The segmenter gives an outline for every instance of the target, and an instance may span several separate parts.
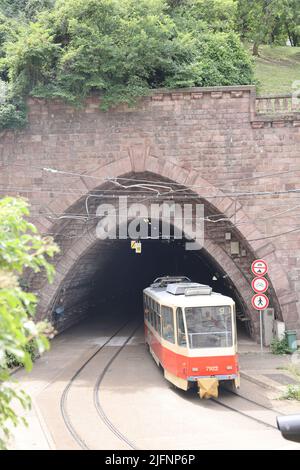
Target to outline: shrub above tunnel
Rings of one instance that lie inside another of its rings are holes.
[[[181,87],[249,84],[253,82],[253,76],[251,60],[235,33],[231,31],[212,31],[204,20],[191,15],[189,22],[188,5],[184,16],[169,6],[162,0],[57,0],[54,8],[37,14],[37,20],[23,24],[19,29],[17,41],[7,42],[5,46],[5,57],[2,61],[2,65],[8,72],[9,87],[8,100],[12,104],[29,95],[44,98],[61,98],[72,104],[80,104],[86,96],[95,91],[103,93],[102,108],[107,109],[120,103],[134,104],[139,96],[146,95],[151,89],[165,87]],[[6,127],[6,122],[2,120],[0,126]]]

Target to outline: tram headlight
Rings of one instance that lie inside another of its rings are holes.
[[[229,365],[230,366],[226,366],[227,371],[228,370],[232,370],[233,368],[233,366]]]

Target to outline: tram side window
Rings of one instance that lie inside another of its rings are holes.
[[[156,331],[156,313],[155,311],[156,307],[156,303],[152,298],[151,309],[151,324]]]
[[[183,346],[187,346],[186,335],[185,328],[184,324],[183,313],[181,308],[177,308],[176,312],[177,322],[177,339],[178,345]]]
[[[155,328],[155,313],[153,309],[151,312],[151,323],[154,328]]]
[[[149,311],[148,298],[144,293],[144,312],[146,320],[150,321],[149,320]]]
[[[158,316],[156,312],[155,315],[155,325],[154,326],[156,331],[158,331]]]
[[[234,344],[237,344],[237,332],[236,315],[236,305],[234,304],[232,308],[233,309],[233,313],[234,329],[234,336],[233,341],[234,339]]]
[[[157,315],[157,331],[161,337],[161,319],[160,315]]]
[[[153,327],[154,325],[154,312],[151,307],[150,314],[150,322]]]
[[[155,329],[159,334],[160,336],[161,334],[161,320],[159,308],[160,307],[158,303],[157,306],[157,311],[155,317],[156,315],[155,322]]]
[[[162,326],[162,335],[164,339],[172,343],[175,343],[174,327],[174,323],[173,312],[172,308],[166,306],[162,306],[161,308]]]

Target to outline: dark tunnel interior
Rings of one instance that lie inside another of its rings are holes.
[[[193,281],[209,285],[217,292],[231,297],[236,301],[237,321],[238,330],[241,334],[250,336],[245,319],[243,306],[236,291],[229,278],[203,250],[185,251],[185,240],[151,240],[142,240],[142,251],[138,254],[131,247],[130,240],[110,240],[104,251],[99,241],[99,250],[94,254],[93,263],[99,263],[99,268],[89,283],[90,292],[88,297],[89,309],[89,315],[97,316],[109,311],[115,314],[127,317],[132,315],[139,316],[142,320],[143,312],[142,290],[151,284],[156,277],[167,275],[183,275],[188,277]]]
[[[162,238],[163,228],[162,219],[157,223],[157,218],[153,220],[149,196],[144,200],[144,189],[138,188],[139,197],[135,194],[129,201],[133,203],[142,201],[145,206],[147,216],[142,212],[133,219],[140,219],[140,231],[143,224],[147,224],[148,239],[141,236],[142,252],[137,254],[131,247],[131,238],[120,239],[120,230],[127,226],[127,230],[132,220],[128,216],[123,223],[108,214],[107,233],[111,230],[116,236],[102,240],[98,238],[97,227],[101,220],[93,216],[89,222],[70,219],[65,220],[56,229],[58,236],[57,242],[66,252],[72,245],[72,236],[87,237],[86,249],[76,261],[65,278],[51,305],[52,312],[61,305],[62,315],[56,319],[57,331],[62,331],[86,316],[113,315],[118,309],[120,315],[127,316],[135,314],[143,318],[143,289],[149,286],[156,277],[167,275],[180,275],[189,277],[193,281],[209,285],[215,291],[233,298],[236,304],[238,331],[254,338],[253,320],[249,316],[249,309],[240,293],[216,260],[203,249],[187,251],[185,246],[187,233],[185,224],[176,223],[176,227],[181,232],[182,238],[175,237],[175,216],[171,216],[169,237]],[[230,223],[225,220],[218,225],[205,223],[202,228],[205,239],[230,252],[225,236],[228,231],[234,241],[238,241],[247,255],[240,261],[246,264],[251,255],[245,244],[234,231]],[[220,217],[210,204],[194,198],[193,194],[187,195],[193,199],[182,199],[182,193],[176,201],[181,206],[191,200],[194,212],[195,202],[204,205],[204,217]],[[105,202],[113,207],[116,215],[120,209],[116,202],[116,188],[107,188]],[[100,196],[89,199],[88,214],[95,214],[103,202]],[[82,200],[73,208],[76,214],[85,213],[87,200]],[[118,189],[120,195],[127,196],[127,190]],[[193,226],[197,217],[193,212]],[[153,234],[152,229],[155,224],[157,232]],[[154,179],[150,174],[149,179]],[[173,183],[167,182],[168,186]]]

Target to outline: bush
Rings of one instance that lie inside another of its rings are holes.
[[[176,1],[171,6],[173,7],[172,16],[178,19],[185,20],[186,24],[191,26],[197,29],[197,25],[207,25],[210,31],[229,32],[235,30],[237,4],[235,0],[190,0]]]
[[[289,385],[287,388],[287,390],[283,396],[282,398],[285,399],[292,399],[300,401],[300,385]]]
[[[6,355],[6,363],[8,368],[11,369],[15,367],[23,366],[23,362],[16,356],[11,353],[7,352]],[[38,348],[34,341],[33,340],[28,343],[24,349],[29,354],[31,359],[33,362],[38,358],[40,354],[39,353]]]
[[[18,39],[6,42],[4,58],[1,65],[8,73],[11,99],[24,99],[29,95],[47,99],[60,98],[74,105],[80,105],[91,92],[96,91],[102,94],[102,108],[107,109],[121,103],[135,104],[138,97],[146,95],[152,88],[227,85],[243,85],[253,83],[252,62],[236,34],[227,27],[219,26],[226,21],[217,8],[213,16],[218,26],[211,28],[207,22],[213,19],[202,14],[204,2],[199,1],[196,7],[188,2],[183,12],[176,13],[162,0],[57,0],[53,10],[45,10],[36,17],[35,21],[19,28]],[[0,127],[18,126],[24,123],[24,116],[10,105],[6,105]],[[199,16],[194,11],[195,7],[199,9]],[[209,0],[214,4],[221,2]],[[227,0],[229,7],[232,2]]]
[[[275,338],[272,340],[270,345],[271,351],[273,354],[280,355],[287,354],[291,352],[289,348],[287,340],[285,336],[284,338],[280,340],[276,338]]]
[[[169,87],[194,86],[212,86],[245,85],[253,82],[252,71],[252,62],[247,53],[240,45],[239,39],[235,33],[211,33],[207,32],[202,34],[197,40],[193,60],[183,65],[170,76],[166,78],[164,85]]]
[[[12,128],[22,128],[26,124],[27,120],[25,108],[25,104],[22,110],[18,109],[14,104],[6,103],[0,106],[0,130]]]
[[[48,259],[58,252],[58,248],[49,237],[42,238],[38,233],[36,227],[27,220],[29,214],[28,205],[24,199],[7,197],[0,200],[0,337],[0,450],[6,448],[8,439],[11,433],[11,428],[21,422],[23,418],[12,402],[17,401],[24,409],[28,409],[30,402],[29,397],[21,390],[11,383],[9,366],[18,363],[22,363],[28,372],[32,367],[32,357],[35,353],[35,346],[41,355],[50,346],[47,337],[53,337],[53,327],[46,321],[34,321],[37,298],[33,293],[23,290],[21,279],[29,269],[36,273],[45,268],[49,282],[54,274],[53,265],[49,263]]]

